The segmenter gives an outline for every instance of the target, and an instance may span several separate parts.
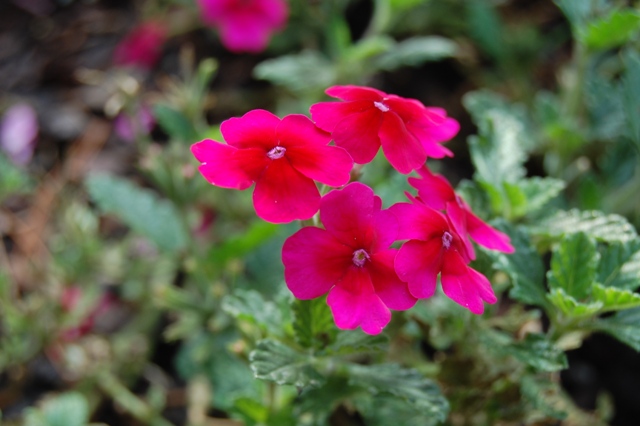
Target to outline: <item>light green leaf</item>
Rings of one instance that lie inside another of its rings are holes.
[[[622,342],[630,346],[637,351],[640,351],[640,307],[628,310],[619,312],[613,316],[608,318],[599,320],[593,328],[606,332],[610,334]]]
[[[365,387],[370,392],[375,394],[384,393],[389,393],[405,400],[411,405],[431,417],[443,422],[446,418],[449,410],[449,404],[437,385],[431,380],[426,378],[415,370],[403,368],[396,364],[357,365],[353,364],[348,366],[349,384]]]
[[[640,28],[640,15],[635,10],[629,9],[623,10],[615,10],[606,16],[590,21],[583,30],[578,32],[578,36],[582,43],[588,47],[595,50],[606,49],[618,46],[628,41]]]
[[[246,419],[259,424],[264,424],[267,422],[269,415],[269,411],[268,407],[264,405],[264,403],[257,401],[251,398],[241,397],[234,401],[234,410]]]
[[[640,240],[634,240],[623,243],[613,243],[602,249],[598,273],[598,281],[609,288],[609,286],[627,290],[636,290],[640,285]]]
[[[334,324],[332,314],[325,297],[322,297],[310,300],[301,300],[295,299],[292,303],[292,310],[294,317],[293,325],[296,341],[305,348],[321,349],[332,342],[335,338],[337,330]]]
[[[631,291],[621,289],[613,287],[607,287],[597,284],[593,286],[592,295],[592,299],[595,301],[600,301],[603,305],[602,312],[612,311],[616,311],[633,308],[640,306],[640,295]]]
[[[560,397],[561,391],[558,383],[549,380],[545,378],[526,375],[521,380],[521,392],[524,399],[528,402],[536,409],[550,417],[561,420],[565,418],[567,414],[562,408],[561,398]]]
[[[377,351],[382,351],[388,347],[389,339],[386,335],[380,334],[373,336],[369,335],[358,330],[341,330],[337,335],[334,343],[327,348],[327,352],[331,354],[338,354],[342,355],[359,352],[358,353]]]
[[[440,36],[417,36],[406,39],[395,45],[392,49],[378,57],[374,62],[373,66],[378,69],[389,71],[405,66],[417,66],[427,61],[435,61],[454,56],[456,54],[458,47],[454,41]]]
[[[275,235],[279,229],[277,225],[260,220],[255,220],[248,225],[242,232],[235,236],[229,237],[221,244],[212,246],[208,254],[208,259],[212,262],[221,264],[230,259],[241,258],[252,251]]]
[[[557,288],[550,291],[547,297],[562,313],[568,316],[576,318],[592,316],[601,310],[604,305],[602,301],[596,301],[588,303],[583,303],[579,302],[569,295],[561,288]]]
[[[254,75],[256,78],[269,81],[276,85],[285,87],[295,93],[306,93],[316,90],[323,90],[335,83],[336,77],[336,73],[331,62],[319,53],[312,50],[306,50],[298,54],[281,56],[277,58],[266,60],[257,65],[254,69]]]
[[[75,392],[70,392],[61,395],[53,399],[46,402],[42,409],[47,426],[85,426],[89,418],[89,408],[87,400],[82,394]]]
[[[234,291],[235,294],[225,296],[222,302],[222,309],[235,318],[251,322],[274,334],[279,334],[283,327],[282,322],[282,317],[279,309],[274,302],[265,300],[261,294],[255,290],[245,290],[239,289]]]
[[[510,292],[510,296],[524,303],[541,306],[548,305],[544,283],[544,267],[541,257],[531,244],[529,237],[523,228],[519,228],[502,221],[497,221],[494,226],[511,236],[511,242],[515,249],[513,254],[506,254],[490,250],[484,250],[494,261],[493,267],[506,273],[510,276],[513,286]]]
[[[587,23],[596,13],[601,12],[610,8],[609,0],[555,0],[555,2],[569,20],[574,29],[579,29]]]
[[[372,396],[361,396],[354,399],[355,406],[363,417],[367,426],[411,425],[428,426],[434,426],[442,424],[438,419],[433,417],[429,412],[425,412],[402,399],[384,394]]]
[[[638,234],[632,225],[622,216],[615,214],[606,214],[599,211],[580,211],[575,209],[568,211],[560,211],[544,220],[537,226],[530,228],[533,234],[556,237],[574,234],[582,232],[594,238],[599,241],[608,242],[626,242],[638,238]]]
[[[514,343],[506,348],[509,353],[522,362],[530,366],[539,371],[548,372],[553,372],[568,368],[568,362],[565,353],[559,349],[544,335],[531,333],[526,335],[524,341]]]
[[[9,195],[26,192],[30,190],[31,184],[29,177],[26,172],[14,164],[0,151],[0,202]]]
[[[313,386],[311,387],[319,386],[324,380],[322,376],[312,367],[312,358],[306,355],[301,354],[289,347],[279,342],[269,339],[265,339],[258,342],[255,350],[251,352],[250,356],[251,368],[253,370],[255,377],[264,380],[273,381],[279,384],[288,384],[300,387]]]
[[[194,143],[198,137],[195,130],[188,118],[184,116],[181,112],[165,104],[157,104],[153,106],[154,116],[163,130],[173,139],[183,142]]]
[[[530,214],[535,212],[544,207],[547,203],[558,195],[565,187],[565,182],[559,179],[551,178],[532,177],[519,181],[517,184],[524,194],[527,201],[527,213]]]
[[[524,216],[527,212],[527,202],[526,195],[520,187],[518,183],[503,182],[503,186],[504,192],[509,205],[508,218],[518,218]]]
[[[383,54],[394,48],[396,43],[392,38],[385,35],[377,35],[379,36],[368,37],[360,40],[355,44],[349,47],[344,55],[349,62],[358,63]]]
[[[184,248],[188,239],[186,231],[175,208],[170,202],[161,199],[149,190],[140,188],[124,179],[113,176],[98,175],[89,177],[86,184],[91,196],[103,212],[115,214],[127,225],[137,232],[147,237],[161,249],[167,251],[174,252]]]
[[[562,240],[553,252],[551,262],[551,268],[547,275],[549,286],[552,289],[561,289],[575,299],[580,300],[586,299],[591,294],[591,287],[596,278],[596,272],[600,256],[596,247],[595,241],[582,233],[576,233]]]

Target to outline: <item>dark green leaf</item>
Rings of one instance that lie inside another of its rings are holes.
[[[235,318],[251,322],[274,334],[279,334],[283,328],[281,315],[279,310],[275,303],[265,300],[261,294],[254,290],[248,290],[236,289],[233,295],[226,295],[222,302],[222,309]]]
[[[537,226],[531,228],[532,233],[539,235],[543,235],[553,237],[558,237],[582,232],[594,238],[599,241],[608,242],[626,242],[638,238],[638,234],[632,225],[622,216],[615,214],[607,214],[597,211],[580,211],[575,209],[568,211],[560,211],[553,215],[547,218]]]
[[[560,287],[549,292],[548,299],[562,312],[567,316],[577,318],[584,317],[588,317],[593,315],[601,310],[603,306],[602,302],[598,301],[587,303],[579,302],[568,294]]]
[[[313,386],[311,387],[319,386],[324,380],[322,376],[312,367],[312,359],[308,355],[304,355],[281,343],[270,339],[266,339],[258,342],[255,350],[251,352],[250,356],[251,368],[253,370],[255,377],[264,380],[273,381],[279,384],[288,384],[300,387]]]
[[[514,254],[506,254],[494,251],[486,250],[487,254],[495,261],[493,267],[508,274],[512,281],[513,287],[510,292],[510,296],[524,303],[542,306],[546,306],[548,303],[546,297],[546,290],[544,286],[544,268],[541,257],[536,250],[532,247],[529,236],[522,228],[517,228],[502,221],[496,223],[496,227],[505,232],[511,237],[511,242],[515,249]]]
[[[521,379],[521,392],[525,400],[531,404],[536,409],[550,417],[561,420],[565,418],[567,414],[562,408],[559,396],[561,392],[559,385],[544,378],[527,375]]]
[[[489,2],[481,0],[470,0],[465,3],[467,7],[467,18],[469,22],[470,30],[473,37],[484,51],[494,58],[503,59],[507,54],[504,27],[498,14]]]
[[[368,366],[362,365],[349,365],[348,370],[350,384],[364,387],[374,394],[388,393],[401,398],[417,409],[421,410],[425,414],[440,421],[444,421],[448,415],[449,405],[447,401],[436,384],[431,380],[426,378],[415,370],[403,368],[396,364],[377,364]]]
[[[458,47],[454,41],[440,36],[415,36],[407,39],[395,45],[392,49],[378,57],[374,62],[374,67],[380,69],[387,71],[393,70],[405,66],[417,66],[427,61],[435,61],[454,56]]]
[[[332,314],[325,297],[321,297],[311,300],[301,300],[295,299],[292,303],[292,311],[294,316],[293,327],[296,339],[299,344],[305,348],[321,349],[334,340],[337,330],[334,324]]]
[[[170,202],[161,199],[151,191],[137,187],[125,179],[104,175],[90,176],[87,182],[87,189],[102,211],[116,215],[135,231],[140,233],[148,238],[163,250],[174,252],[184,248],[188,239],[186,231],[175,208]]]
[[[564,369],[568,367],[568,363],[565,353],[559,349],[544,335],[531,333],[526,335],[524,341],[515,343],[505,349],[516,358],[539,371],[548,372],[552,372]]]
[[[599,264],[598,275],[598,281],[604,285],[629,290],[636,290],[640,285],[640,240],[634,240],[623,243],[613,243],[605,247],[601,252],[601,260]]]
[[[153,106],[154,116],[157,120],[161,128],[173,139],[183,142],[195,142],[198,137],[196,132],[193,126],[187,117],[185,117],[182,113],[167,105],[161,104],[157,104]]]
[[[600,256],[597,251],[595,241],[582,233],[577,233],[569,236],[561,241],[557,248],[553,252],[551,263],[551,268],[547,275],[550,289],[561,289],[576,300],[581,300],[585,299],[590,295],[592,286],[596,278],[596,272]]]
[[[405,400],[385,394],[371,396],[362,396],[355,398],[355,406],[364,418],[367,426],[411,425],[428,426],[434,426],[442,423],[430,413],[417,408]]]
[[[640,120],[637,119],[640,114],[640,53],[633,49],[627,49],[623,55],[623,62],[625,67],[625,71],[622,80],[620,93],[618,99],[622,98],[623,110],[624,110],[625,122],[632,140],[635,142],[637,147],[640,147]]]
[[[593,287],[592,300],[602,302],[603,306],[602,311],[616,311],[638,307],[640,306],[640,294],[634,293],[634,292],[613,287],[605,287],[597,284]]]
[[[228,237],[222,244],[211,247],[208,257],[210,261],[222,264],[230,259],[241,258],[265,242],[277,233],[278,229],[277,225],[260,220],[255,220],[243,230],[243,232],[236,236]]]
[[[578,32],[581,42],[591,49],[606,49],[618,46],[628,41],[640,28],[640,15],[635,10],[629,9],[624,10],[614,10],[609,15],[590,21],[586,26],[583,31]]]
[[[564,13],[569,20],[571,24],[576,30],[580,30],[583,26],[599,12],[601,13],[610,8],[609,0],[555,0],[555,2]]]
[[[338,354],[361,353],[375,351],[382,351],[388,347],[389,339],[386,335],[381,334],[373,336],[369,335],[358,330],[341,330],[337,335],[334,343],[327,348],[327,352],[333,354]]]
[[[640,351],[640,307],[628,310],[619,312],[613,316],[605,319],[599,320],[594,327],[595,329],[607,332],[615,337],[622,342],[632,347],[637,351]]]

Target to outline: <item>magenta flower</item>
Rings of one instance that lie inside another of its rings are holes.
[[[234,52],[245,52],[258,53],[265,49],[269,41],[271,34],[283,28],[288,16],[288,7],[286,2],[282,0],[197,0],[205,23],[218,28],[224,46]]]
[[[13,163],[23,166],[29,163],[33,155],[36,139],[39,129],[36,113],[32,107],[27,104],[16,104],[9,108],[5,113],[0,124],[0,148],[9,158]]]
[[[161,57],[163,45],[167,38],[167,31],[166,27],[163,23],[155,21],[149,21],[141,24],[132,30],[116,47],[114,54],[114,62],[119,65],[129,65],[138,66],[144,69],[152,69]]]
[[[392,166],[401,173],[408,173],[425,164],[427,157],[440,158],[454,155],[440,144],[456,135],[459,130],[458,121],[448,117],[442,108],[426,107],[419,101],[387,94],[373,88],[354,86],[335,86],[326,90],[327,94],[345,102],[324,102],[313,105],[310,110],[313,119],[320,128],[331,133],[336,145],[343,147],[351,154],[356,163],[363,164],[370,162],[375,156],[381,145],[385,155]]]
[[[390,322],[391,314],[389,309],[404,310],[411,308],[417,302],[394,271],[394,259],[398,250],[388,248],[397,239],[398,225],[396,217],[387,210],[381,210],[381,200],[374,193],[372,189],[361,183],[353,182],[341,190],[333,190],[321,199],[320,218],[325,228],[307,227],[301,229],[285,241],[282,252],[285,280],[288,287],[298,299],[313,299],[329,292],[327,300],[333,314],[336,325],[342,329],[354,329],[360,326],[367,334],[378,334]]]
[[[210,183],[222,187],[243,190],[256,183],[253,198],[255,210],[260,218],[273,223],[286,223],[296,219],[305,220],[311,218],[318,210],[320,203],[320,195],[314,180],[330,186],[342,186],[349,181],[353,161],[344,149],[334,146],[328,146],[330,136],[318,128],[304,115],[288,115],[281,120],[266,110],[252,110],[240,118],[232,118],[222,123],[221,131],[228,145],[209,140],[204,140],[191,146],[192,153],[202,163],[198,170]]]
[[[430,298],[435,292],[437,281],[437,274],[441,274],[441,283],[444,293],[455,302],[465,307],[475,314],[482,314],[484,310],[483,301],[490,304],[495,303],[497,299],[487,278],[467,265],[469,261],[465,248],[464,243],[445,215],[414,199],[412,203],[398,203],[388,209],[398,218],[399,226],[398,238],[409,240],[400,248],[395,261],[395,269],[400,279],[408,283],[409,290],[415,298]]]
[[[471,259],[475,259],[475,252],[472,244],[466,236],[468,235],[479,244],[487,248],[507,253],[514,253],[514,248],[510,243],[510,237],[489,225],[476,216],[466,202],[456,194],[453,188],[444,176],[431,174],[433,173],[425,166],[417,170],[421,178],[410,177],[408,180],[411,185],[418,190],[418,196],[427,206],[439,210],[445,210],[457,233],[466,238],[462,239],[466,251]]]

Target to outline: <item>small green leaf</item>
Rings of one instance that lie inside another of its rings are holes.
[[[47,426],[86,426],[89,418],[89,406],[87,400],[82,394],[75,392],[70,392],[61,395],[53,399],[46,402],[42,410],[45,418]]]
[[[615,287],[627,290],[636,290],[640,285],[640,240],[634,240],[623,243],[612,243],[602,250],[598,273],[598,281],[607,287]]]
[[[456,54],[458,47],[454,41],[440,36],[417,36],[406,39],[395,45],[392,49],[378,57],[374,62],[374,67],[381,70],[390,71],[405,66],[418,66],[427,61],[435,61],[454,56]]]
[[[311,387],[319,386],[324,380],[322,376],[312,367],[312,358],[306,355],[301,354],[293,349],[277,341],[266,339],[258,342],[255,350],[251,352],[250,356],[251,368],[253,370],[255,377],[264,380],[273,381],[279,384],[288,384],[300,387],[313,386]]]
[[[382,393],[389,393],[403,399],[416,408],[421,410],[428,415],[441,421],[445,420],[448,414],[449,408],[448,402],[441,392],[438,386],[431,380],[426,378],[415,370],[403,368],[396,364],[378,364],[366,366],[353,364],[348,367],[349,380],[350,384],[364,387],[370,392],[375,394]]]
[[[0,151],[0,202],[9,195],[26,192],[30,190],[31,182],[25,170],[23,170],[14,164]]]
[[[544,335],[531,333],[526,335],[524,341],[512,344],[507,350],[516,358],[539,371],[548,372],[552,372],[568,368],[568,362],[565,353],[559,349]]]
[[[269,408],[262,403],[251,398],[241,397],[234,401],[234,410],[248,420],[260,424],[264,424],[267,422],[269,415]]]
[[[560,396],[561,392],[559,385],[545,378],[526,375],[521,380],[521,392],[524,399],[532,405],[536,409],[550,417],[561,420],[565,418],[568,414],[561,407],[561,400]]]
[[[153,106],[154,116],[157,120],[161,128],[173,139],[183,142],[187,142],[191,143],[196,141],[197,135],[195,130],[188,118],[184,116],[181,112],[167,105],[161,104],[157,104]]]
[[[600,255],[597,251],[595,241],[582,233],[576,233],[562,240],[559,245],[553,252],[551,262],[551,268],[547,275],[549,286],[552,289],[561,289],[576,300],[582,300],[587,298],[591,292],[591,287],[595,280]]]
[[[569,295],[561,287],[550,291],[547,297],[561,312],[570,317],[579,318],[592,316],[601,310],[604,306],[603,302],[599,301],[584,303],[579,302]]]
[[[428,426],[434,426],[442,424],[438,419],[434,417],[429,413],[417,408],[405,400],[386,394],[373,395],[375,396],[363,395],[359,396],[354,399],[354,403],[359,412],[365,420],[367,426],[411,425]]]
[[[634,49],[627,49],[622,56],[625,70],[621,80],[621,87],[616,100],[622,99],[622,103],[625,120],[627,128],[632,140],[635,142],[636,146],[640,148],[640,122],[637,118],[640,114],[640,53]]]
[[[161,199],[151,191],[136,186],[124,179],[113,176],[98,175],[89,177],[86,184],[89,192],[103,212],[115,214],[134,230],[147,237],[161,249],[172,252],[177,251],[185,247],[188,238],[177,211],[171,203]]]
[[[615,10],[606,16],[590,21],[586,26],[583,31],[578,32],[579,38],[583,44],[592,49],[597,50],[606,49],[618,46],[628,41],[640,28],[640,15],[635,10],[629,9],[624,10]]]
[[[537,226],[529,228],[533,234],[553,237],[557,237],[574,234],[582,232],[594,238],[599,241],[608,242],[626,242],[638,238],[638,234],[632,225],[622,216],[615,214],[607,214],[597,211],[580,211],[575,209],[568,211],[560,211],[544,220]]]
[[[622,342],[630,346],[637,351],[640,351],[640,308],[635,308],[629,310],[618,312],[614,316],[599,320],[595,325],[594,328],[608,333],[610,334]]]
[[[376,351],[382,351],[388,347],[389,339],[386,335],[380,334],[373,336],[364,333],[358,330],[341,330],[337,335],[334,343],[327,348],[327,352],[333,354],[338,354],[342,355],[359,352],[357,353]]]
[[[517,184],[523,192],[527,202],[527,214],[534,213],[546,205],[551,200],[557,196],[565,187],[565,182],[559,179],[551,178],[532,177],[519,181]]]
[[[603,305],[602,312],[612,311],[616,311],[633,308],[640,306],[640,295],[631,291],[621,289],[613,287],[607,287],[597,284],[593,286],[592,296],[593,300],[602,302]]]
[[[279,308],[273,302],[265,300],[263,296],[255,290],[245,290],[239,289],[234,291],[235,294],[225,296],[222,302],[222,309],[235,318],[244,320],[256,324],[264,329],[276,334],[283,328],[282,319]]]
[[[298,54],[281,56],[277,58],[266,60],[257,65],[254,69],[254,76],[258,79],[267,80],[276,85],[285,87],[295,93],[306,93],[324,89],[334,84],[336,77],[336,73],[331,62],[323,56],[317,52],[312,50],[306,50]]]
[[[226,238],[222,244],[212,246],[208,254],[208,259],[212,262],[222,264],[230,259],[241,258],[252,251],[275,235],[279,229],[277,225],[260,220],[256,220],[247,225],[242,232],[236,235]]]
[[[509,255],[491,250],[484,251],[494,260],[493,267],[506,273],[510,276],[513,286],[510,292],[510,296],[524,303],[541,306],[548,305],[544,283],[544,267],[541,257],[531,244],[529,237],[523,228],[515,227],[503,221],[497,221],[496,227],[511,236],[511,242],[515,249],[514,253]]]
[[[337,330],[334,324],[332,314],[325,297],[321,297],[311,300],[301,300],[295,299],[292,303],[292,311],[294,316],[293,327],[296,340],[302,347],[307,348],[322,349],[334,340]]]

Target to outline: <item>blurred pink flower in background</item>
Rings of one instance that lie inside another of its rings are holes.
[[[225,47],[234,52],[245,52],[258,53],[265,49],[269,41],[271,34],[283,28],[288,16],[288,7],[286,2],[282,0],[197,0],[202,14],[203,21],[219,30],[222,43]]]
[[[148,106],[142,106],[135,115],[130,115],[125,112],[122,112],[115,117],[113,124],[115,133],[122,139],[127,142],[133,142],[139,136],[146,135],[150,133],[156,122],[151,110]]]
[[[132,65],[147,69],[152,69],[160,58],[162,51],[162,47],[167,38],[167,30],[166,25],[158,21],[147,21],[134,28],[116,47],[114,54],[114,62],[119,65]]]
[[[24,165],[28,164],[32,157],[35,146],[36,137],[39,129],[36,112],[29,104],[15,104],[6,111],[0,123],[0,148],[10,159],[14,163],[18,165]]]

